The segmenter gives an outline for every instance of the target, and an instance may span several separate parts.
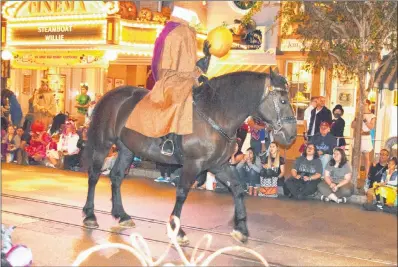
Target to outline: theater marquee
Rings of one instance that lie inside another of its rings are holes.
[[[7,42],[11,45],[23,45],[46,44],[106,44],[106,30],[107,24],[106,20],[101,20],[93,21],[82,21],[58,22],[41,22],[25,24],[8,24]]]

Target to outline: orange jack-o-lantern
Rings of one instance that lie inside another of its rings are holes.
[[[224,56],[228,53],[232,46],[233,40],[232,34],[230,30],[223,26],[221,26],[212,30],[208,33],[207,40],[208,40],[210,45],[211,45],[210,49],[210,53],[214,56],[220,58]]]

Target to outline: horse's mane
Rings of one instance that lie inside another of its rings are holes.
[[[246,105],[250,103],[256,104],[255,100],[260,101],[258,87],[264,88],[265,84],[265,79],[271,78],[271,85],[278,87],[285,87],[287,82],[284,77],[276,74],[271,75],[266,73],[243,71],[245,72],[237,72],[225,74],[211,79],[207,82],[198,87],[193,90],[193,95],[194,101],[200,105],[202,105],[211,110],[219,110],[221,103],[225,108],[227,110],[240,109],[242,105]]]

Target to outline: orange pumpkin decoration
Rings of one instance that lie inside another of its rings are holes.
[[[228,53],[232,46],[233,41],[233,37],[231,31],[224,26],[219,26],[208,33],[207,39],[210,45],[211,45],[210,49],[210,53],[214,56],[220,58],[224,56]]]

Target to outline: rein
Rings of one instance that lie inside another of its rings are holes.
[[[222,136],[230,143],[234,142],[238,139],[234,137],[231,137],[225,132],[223,128],[222,128],[212,119],[201,112],[197,106],[195,101],[193,101],[193,105],[194,105],[196,111],[201,118],[205,121],[210,124],[211,127],[215,130]]]
[[[265,100],[269,95],[273,97],[272,98],[277,117],[276,121],[272,120],[277,127],[273,129],[273,134],[278,134],[281,130],[284,124],[292,124],[296,122],[296,118],[293,116],[285,117],[281,117],[281,112],[280,108],[278,104],[278,100],[276,97],[276,91],[287,91],[277,88],[273,87],[270,83],[270,79],[266,78],[265,87],[266,92],[255,107],[256,108],[265,101]],[[218,125],[215,121],[208,116],[203,113],[198,107],[195,101],[193,99],[193,105],[196,111],[201,118],[206,122],[223,137],[230,143],[234,142],[238,139],[235,137],[230,137],[223,128]],[[214,90],[210,84],[206,82],[208,86]]]

